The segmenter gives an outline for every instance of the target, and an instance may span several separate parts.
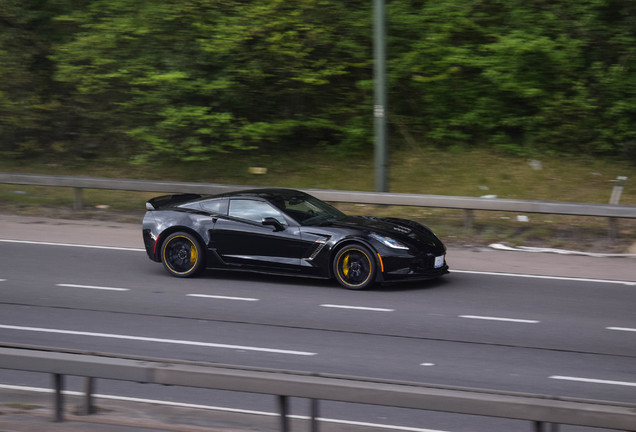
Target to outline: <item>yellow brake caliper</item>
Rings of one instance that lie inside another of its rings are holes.
[[[345,277],[348,277],[349,271],[349,254],[346,254],[343,261],[343,273]]]
[[[190,262],[193,266],[196,263],[198,255],[197,249],[195,245],[192,245],[190,249]]]

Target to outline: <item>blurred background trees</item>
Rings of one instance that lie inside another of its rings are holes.
[[[342,154],[373,150],[371,1],[355,0],[0,0],[0,147],[3,157],[19,159],[50,155],[60,158],[116,158],[144,163],[156,160],[206,161],[222,152],[253,151],[281,152],[302,146]],[[389,115],[392,145],[448,147],[486,146],[522,156],[548,153],[622,156],[636,161],[636,4],[628,0],[530,0],[387,0]]]

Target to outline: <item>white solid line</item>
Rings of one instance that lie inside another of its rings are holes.
[[[119,401],[146,403],[157,405],[186,408],[191,408],[245,414],[258,415],[272,417],[277,417],[281,414],[277,412],[269,412],[214,406],[176,402],[111,395],[95,394],[95,398]],[[445,431],[393,425],[380,424],[325,418],[317,418],[320,422],[372,427],[390,430],[394,430],[412,432],[445,432]],[[51,389],[0,384],[0,389],[29,391],[49,394],[55,391]],[[70,391],[63,391],[63,395],[78,396],[83,396],[84,392]],[[296,419],[309,420],[310,416],[288,415],[287,418]]]
[[[130,289],[126,288],[107,287],[97,286],[84,285],[70,284],[56,284],[56,286],[61,287],[79,288],[86,289],[100,290],[119,291],[130,291]]]
[[[139,341],[165,343],[183,345],[197,346],[217,348],[222,348],[273,353],[294,355],[307,356],[313,356],[317,353],[299,351],[287,350],[268,348],[223,344],[203,342],[168,339],[145,337],[116,334],[96,333],[90,332],[43,328],[6,325],[0,325],[0,329],[28,331],[84,336]]]
[[[632,332],[636,332],[636,328],[632,328],[616,327],[606,327],[606,329],[611,330],[619,331]]]
[[[374,311],[385,312],[392,312],[396,311],[394,309],[382,308],[367,307],[359,306],[339,305],[331,304],[322,304],[320,305],[321,307],[332,308],[348,309],[357,310]]]
[[[253,298],[238,297],[222,296],[216,295],[194,294],[187,294],[186,296],[190,297],[205,298],[218,299],[227,300],[248,301],[258,301],[261,299]]]
[[[116,250],[128,251],[145,252],[145,249],[124,247],[107,246],[91,245],[78,244],[58,243],[52,242],[30,241],[20,240],[0,239],[0,242],[10,243],[31,244],[41,245],[56,246],[70,247],[89,248],[99,249]]]
[[[511,318],[493,317],[483,316],[465,315],[461,315],[458,317],[463,318],[472,319],[487,320],[522,323],[539,323],[541,322],[536,320],[518,319]]]
[[[148,403],[152,404],[176,407],[204,409],[208,410],[258,415],[274,417],[279,417],[279,413],[250,410],[195,404],[174,402],[168,401],[100,394],[94,394],[94,398],[132,402]],[[370,423],[335,419],[325,418],[317,418],[317,420],[328,423],[356,425],[359,426],[368,426],[390,430],[394,430],[414,432],[444,432],[446,431],[409,427]],[[30,391],[49,394],[55,392],[51,389],[9,385],[0,384],[0,388],[15,390],[19,390]],[[85,393],[73,391],[62,391],[64,395],[83,396]],[[291,415],[287,415],[288,418],[308,420],[309,416]]]
[[[379,429],[394,430],[410,432],[446,432],[441,430],[425,429],[420,428],[403,426],[380,424],[365,422],[343,420],[324,418],[317,418],[317,420],[324,422],[338,424],[342,424],[365,427],[370,427]],[[288,416],[303,419],[309,420],[309,417],[305,416]]]
[[[490,248],[497,250],[530,252],[539,253],[554,253],[564,255],[579,255],[593,257],[635,257],[636,254],[616,254],[596,253],[559,249],[554,248],[532,247],[526,246],[512,247],[501,244],[494,243],[489,245]]]
[[[542,279],[557,280],[600,283],[617,284],[632,286],[636,286],[636,282],[634,281],[607,280],[601,279],[583,278],[569,277],[553,276],[537,275],[521,274],[494,272],[474,271],[464,270],[452,270],[452,273],[478,274],[481,275],[504,276],[510,277],[529,278]]]
[[[615,385],[636,387],[636,382],[626,382],[620,381],[606,380],[587,378],[574,377],[562,376],[550,376],[551,379],[564,380],[590,383]]]

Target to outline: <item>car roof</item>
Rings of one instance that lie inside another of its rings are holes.
[[[266,199],[285,198],[301,195],[308,195],[305,193],[299,190],[284,188],[264,188],[260,189],[253,189],[230,192],[214,196],[209,198],[222,197],[258,197]]]

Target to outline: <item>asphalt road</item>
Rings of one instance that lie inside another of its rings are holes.
[[[636,403],[636,260],[632,258],[600,258],[476,250],[449,250],[448,259],[454,272],[438,281],[384,286],[363,292],[343,290],[335,282],[210,271],[193,280],[170,278],[160,265],[149,261],[141,249],[141,236],[136,226],[113,224],[98,226],[93,222],[51,221],[0,216],[0,341],[130,354],[331,373]],[[324,404],[322,417],[398,427],[402,430],[487,431],[516,429],[514,421],[339,404]],[[174,388],[158,388],[118,382],[100,382],[98,393],[275,412],[271,397]],[[48,377],[0,370],[0,385],[48,387]],[[292,411],[306,413],[305,401],[293,401]],[[79,388],[80,382],[71,379],[69,388]]]

